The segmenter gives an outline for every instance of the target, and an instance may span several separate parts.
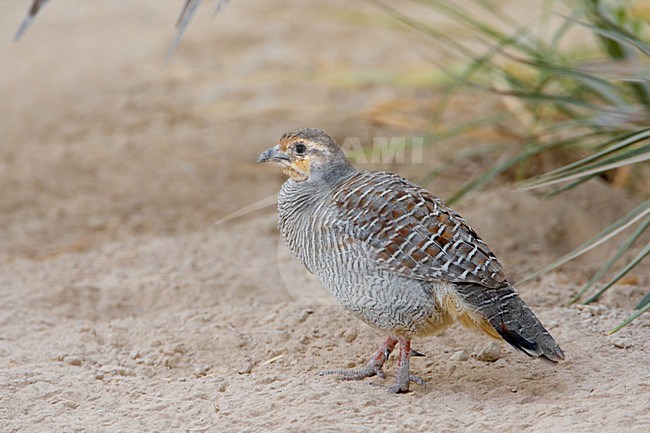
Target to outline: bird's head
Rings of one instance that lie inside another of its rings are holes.
[[[280,138],[278,144],[264,151],[257,159],[257,163],[272,163],[278,165],[284,173],[296,182],[302,182],[308,180],[320,180],[340,175],[353,169],[345,157],[344,153],[335,141],[323,131],[313,128],[302,128],[283,134]]]

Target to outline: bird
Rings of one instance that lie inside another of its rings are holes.
[[[324,285],[337,301],[356,317],[385,335],[385,341],[362,368],[327,370],[321,374],[337,374],[348,380],[359,380],[374,376],[385,378],[383,367],[395,347],[400,346],[395,382],[386,388],[391,393],[407,393],[412,382],[425,387],[426,381],[410,372],[410,357],[420,355],[411,348],[412,338],[437,334],[456,322],[496,339],[503,340],[524,354],[555,363],[564,359],[564,352],[507,280],[503,267],[487,245],[462,217],[429,191],[396,174],[380,171],[359,170],[349,162],[340,146],[326,132],[313,128],[301,128],[282,135],[277,144],[260,154],[256,162],[277,165],[287,177],[278,194],[278,228],[288,250]]]

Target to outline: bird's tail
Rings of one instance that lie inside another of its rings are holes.
[[[565,358],[563,351],[529,308],[517,294],[511,285],[507,284],[498,288],[489,288],[474,284],[457,284],[456,289],[461,298],[467,306],[474,309],[487,320],[497,333],[508,343],[516,349],[530,356],[542,357],[555,363]]]

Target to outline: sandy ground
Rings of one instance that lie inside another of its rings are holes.
[[[428,72],[431,53],[425,41],[395,26],[368,3],[350,7],[344,1],[232,1],[224,15],[210,20],[207,9],[196,19],[168,68],[161,68],[178,5],[148,1],[93,4],[79,0],[52,1],[19,46],[8,43],[29,2],[0,3],[0,186],[0,430],[4,432],[197,431],[407,431],[644,432],[650,430],[650,321],[646,316],[611,338],[605,332],[625,317],[650,284],[649,266],[643,265],[594,306],[561,306],[608,254],[602,250],[518,289],[567,352],[567,361],[556,366],[534,361],[504,346],[494,362],[483,362],[478,354],[489,342],[460,328],[413,343],[426,357],[413,359],[412,370],[426,379],[428,386],[397,397],[364,382],[345,382],[317,375],[320,370],[361,365],[381,341],[379,336],[347,314],[290,256],[279,240],[272,206],[216,225],[224,216],[274,195],[283,180],[274,170],[255,166],[254,159],[283,132],[300,126],[320,126],[340,140],[414,135],[438,97],[426,80],[411,82],[403,78]],[[456,206],[498,255],[514,280],[570,250],[634,205],[634,199],[600,182],[548,201],[528,192],[514,192],[500,181]],[[493,144],[503,138],[487,134],[475,143],[451,143],[425,148],[423,161],[380,165],[416,180],[464,146]],[[448,195],[488,161],[479,157],[428,186],[438,195]],[[481,98],[461,105],[447,123],[493,106]],[[395,361],[390,358],[387,381],[393,380]]]

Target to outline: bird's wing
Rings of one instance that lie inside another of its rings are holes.
[[[424,189],[395,174],[361,171],[350,179],[332,195],[332,203],[335,207],[337,215],[335,227],[371,248],[379,265],[414,279],[432,281],[441,280],[453,282],[474,283],[493,288],[503,286],[506,278],[501,265],[488,247],[462,217],[449,208],[439,199]]]

